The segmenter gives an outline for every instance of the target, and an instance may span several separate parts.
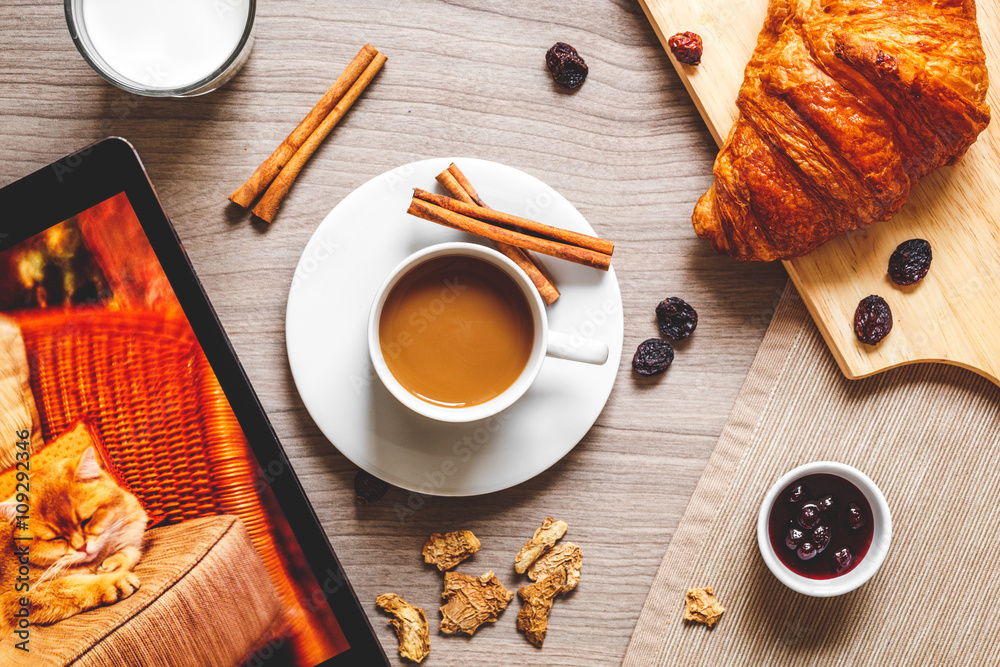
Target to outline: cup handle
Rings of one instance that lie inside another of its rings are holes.
[[[548,333],[547,356],[579,362],[600,365],[604,364],[609,359],[609,349],[606,343],[576,335],[572,335],[550,330]]]

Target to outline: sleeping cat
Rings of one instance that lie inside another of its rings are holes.
[[[139,588],[140,582],[132,570],[139,560],[147,517],[135,496],[121,488],[101,466],[93,448],[88,448],[78,459],[63,461],[31,472],[27,530],[16,527],[17,503],[14,497],[0,504],[0,629],[5,634],[14,626],[22,598],[29,598],[29,623],[37,625],[51,624],[87,610],[127,598]],[[27,544],[29,549],[31,593],[17,592],[19,562],[15,550]],[[13,538],[34,537],[30,541]]]

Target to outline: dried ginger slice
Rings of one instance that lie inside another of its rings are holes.
[[[432,533],[424,545],[422,553],[426,563],[434,564],[439,570],[443,572],[452,568],[479,551],[481,544],[472,532],[467,530],[445,533]]]
[[[696,588],[688,590],[686,594],[686,609],[682,620],[699,622],[713,628],[716,624],[725,610],[714,596],[714,587],[706,587],[704,588]]]
[[[566,571],[566,583],[560,592],[567,592],[574,589],[580,583],[582,564],[582,549],[571,541],[552,547],[527,568],[527,577],[533,581],[539,581],[559,570]]]
[[[556,595],[563,590],[567,583],[567,574],[565,568],[559,568],[553,573],[539,581],[519,589],[518,594],[524,602],[517,616],[516,628],[524,633],[529,642],[541,649],[547,632],[547,623]]]
[[[520,574],[524,574],[528,567],[546,551],[552,547],[568,530],[568,524],[562,521],[557,521],[548,516],[540,528],[536,530],[532,538],[520,549],[515,558],[515,571]]]
[[[455,572],[446,572],[445,577],[445,585],[442,597],[448,602],[439,608],[442,614],[440,632],[448,634],[455,634],[461,631],[471,636],[483,623],[496,621],[500,614],[514,597],[514,593],[507,590],[492,572],[487,572],[478,578]]]
[[[393,594],[384,594],[377,597],[376,605],[395,617],[388,623],[394,627],[399,641],[399,652],[402,657],[419,664],[430,652],[429,626],[424,611],[411,605],[397,595]]]

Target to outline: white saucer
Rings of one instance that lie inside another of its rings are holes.
[[[426,495],[465,496],[499,491],[537,476],[567,454],[592,427],[609,397],[619,367],[624,331],[622,300],[614,269],[604,272],[540,255],[563,295],[548,310],[551,329],[605,341],[611,350],[609,360],[602,367],[547,358],[536,381],[518,402],[492,419],[464,424],[439,423],[417,415],[398,402],[380,382],[369,361],[366,324],[372,299],[385,276],[404,258],[424,246],[454,240],[482,240],[406,214],[413,186],[442,193],[434,177],[454,161],[467,175],[487,203],[497,209],[575,231],[594,234],[593,228],[568,201],[537,179],[514,168],[483,160],[440,158],[408,164],[374,178],[347,196],[323,221],[307,245],[297,267],[289,295],[286,319],[286,342],[293,378],[306,408],[325,436],[353,463],[391,484]]]

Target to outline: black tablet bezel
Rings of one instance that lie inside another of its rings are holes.
[[[110,137],[64,158],[0,190],[0,251],[9,248],[124,191],[243,429],[262,470],[281,470],[270,478],[271,487],[321,587],[349,645],[349,649],[321,664],[325,666],[390,664],[313,509],[302,488],[232,346],[205,293],[133,146],[122,138]]]

